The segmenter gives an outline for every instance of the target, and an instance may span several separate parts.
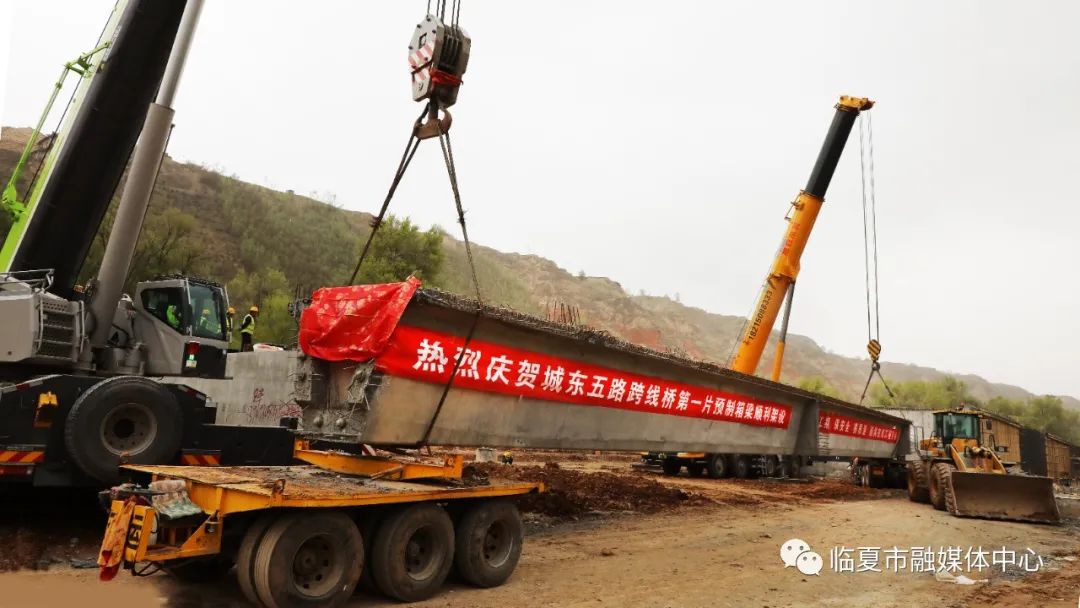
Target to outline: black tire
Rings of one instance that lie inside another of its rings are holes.
[[[945,487],[945,491],[946,511],[952,515],[956,516],[957,508],[955,494],[953,489],[951,475],[956,470],[954,466],[950,466],[949,477],[948,481]]]
[[[929,503],[930,499],[924,464],[921,462],[908,463],[907,485],[909,500],[920,503]]]
[[[161,566],[165,572],[183,582],[198,583],[206,583],[220,581],[231,569],[234,561],[220,554],[212,556],[193,558],[166,562]]]
[[[682,468],[682,464],[678,460],[671,458],[667,458],[663,460],[661,465],[663,474],[667,476],[677,476]]]
[[[936,510],[946,510],[946,492],[950,482],[950,465],[940,462],[934,464],[931,468],[929,480],[929,488],[930,502]]]
[[[454,566],[463,580],[478,587],[488,588],[501,585],[511,576],[520,558],[523,544],[523,527],[519,513],[515,505],[507,500],[493,500],[480,503],[464,512],[455,528],[455,543]]]
[[[353,594],[361,575],[364,559],[362,538],[356,523],[342,512],[327,512],[288,514],[280,517],[273,522],[259,543],[255,553],[254,574],[254,587],[261,604],[267,608],[332,608],[343,605]]]
[[[385,595],[401,601],[410,602],[426,599],[437,593],[452,567],[455,542],[453,525],[447,513],[441,508],[432,504],[418,504],[390,515],[380,526],[374,539],[371,560],[372,573],[377,586]]]
[[[252,605],[257,606],[261,603],[255,590],[254,577],[255,559],[256,549],[270,526],[275,520],[275,515],[263,515],[249,525],[241,542],[236,557],[236,576],[238,584],[243,594]]]
[[[103,380],[82,394],[72,406],[65,423],[64,440],[67,453],[78,468],[94,479],[105,484],[117,483],[120,478],[118,466],[122,455],[126,455],[126,462],[133,464],[167,464],[174,460],[180,448],[183,431],[183,415],[174,395],[161,385],[147,378],[124,376]]]
[[[734,476],[739,479],[748,479],[751,475],[751,470],[749,458],[742,455],[738,455],[733,458],[733,467]]]
[[[705,472],[706,465],[702,463],[692,463],[687,465],[687,469],[689,477],[699,478],[703,476]]]
[[[708,459],[707,464],[707,473],[710,478],[719,479],[731,476],[731,467],[728,458],[723,454],[711,454]]]

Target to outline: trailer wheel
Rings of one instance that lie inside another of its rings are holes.
[[[662,471],[665,476],[677,476],[682,468],[682,464],[677,459],[671,458],[665,458],[662,462]]]
[[[687,469],[689,477],[699,478],[703,476],[705,472],[706,465],[702,463],[696,462],[687,465]]]
[[[748,479],[751,475],[750,459],[742,455],[738,455],[734,457],[733,469],[735,477],[739,479]]]
[[[929,491],[930,501],[934,508],[938,510],[946,510],[946,489],[950,481],[950,465],[942,462],[934,463],[931,469],[929,479]]]
[[[255,554],[254,573],[255,589],[261,604],[269,608],[313,607],[330,608],[342,605],[350,598],[361,575],[364,558],[362,537],[356,524],[344,513],[332,511],[307,514],[293,514],[282,516],[272,523],[259,543]]]
[[[455,547],[454,564],[459,575],[467,582],[479,587],[489,588],[503,584],[511,575],[519,561],[523,542],[523,526],[516,505],[506,500],[485,501],[466,511],[457,524],[455,530]]]
[[[274,515],[263,515],[249,525],[242,540],[236,555],[236,576],[241,591],[251,604],[258,606],[260,601],[256,592],[254,582],[255,553],[268,528],[275,520]]]
[[[929,503],[930,499],[924,466],[922,462],[908,463],[907,482],[908,495],[911,502]]]
[[[374,540],[371,561],[372,573],[377,586],[387,596],[405,602],[419,601],[433,596],[444,582],[453,564],[453,555],[455,542],[453,525],[447,513],[441,508],[432,504],[419,504],[392,514],[380,525]]]
[[[103,380],[86,391],[75,401],[67,417],[64,430],[64,441],[67,452],[78,468],[97,481],[108,484],[119,481],[119,464],[122,456],[131,464],[159,464],[171,462],[180,448],[183,430],[183,416],[175,397],[161,385],[147,378],[123,376]]]
[[[731,476],[731,467],[728,458],[723,454],[711,454],[707,462],[707,472],[709,477],[716,479],[725,478]]]

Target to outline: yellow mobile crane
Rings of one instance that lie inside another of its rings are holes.
[[[824,197],[855,122],[861,112],[871,109],[875,103],[867,98],[841,96],[835,107],[836,111],[806,186],[792,203],[786,231],[757,303],[746,324],[729,368],[752,376],[755,372],[781,307],[786,299],[787,305],[772,375],[772,381],[779,381],[790,306],[801,257],[823,203]],[[784,477],[796,471],[798,465],[792,458],[769,454],[758,455],[742,454],[717,454],[698,452],[663,453],[659,452],[642,452],[641,457],[646,466],[660,465],[665,475],[677,475],[685,465],[691,476],[707,475],[714,478],[733,476],[744,478],[759,474]]]
[[[874,102],[865,98],[842,96],[836,106],[836,112],[807,184],[792,203],[786,231],[761,293],[741,335],[737,350],[730,366],[734,371],[754,375],[782,305],[787,302],[786,310],[771,379],[778,382],[782,362],[791,300],[793,296],[794,285],[800,269],[800,260],[823,203],[826,192],[855,121],[860,112],[872,109]]]

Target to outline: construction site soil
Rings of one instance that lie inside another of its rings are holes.
[[[1076,606],[1080,589],[1080,523],[1053,526],[954,518],[927,505],[911,503],[902,491],[859,488],[837,478],[796,481],[674,478],[631,467],[634,455],[548,452],[514,453],[515,464],[470,464],[472,479],[544,481],[551,492],[522,504],[528,531],[519,568],[507,584],[493,589],[475,589],[452,579],[438,596],[416,606],[448,608],[499,606],[741,607],[934,605],[948,608]],[[245,605],[231,575],[221,583],[206,585],[182,584],[163,574],[137,579],[122,573],[114,583],[98,583],[95,570],[78,569],[94,556],[101,523],[99,514],[88,515],[71,502],[42,501],[31,503],[21,499],[4,505],[21,504],[18,521],[5,517],[0,532],[0,563],[25,570],[0,575],[0,608],[62,605],[165,606],[176,608],[238,608]],[[924,571],[893,571],[879,563],[879,571],[839,572],[831,564],[830,551],[844,547],[910,548],[930,546],[1030,551],[1042,560],[1036,573],[996,568],[963,574],[981,582],[966,587]],[[820,575],[807,575],[783,566],[779,547],[791,537],[804,540],[826,563]],[[389,605],[389,601],[370,590],[363,590],[347,605],[351,608]]]

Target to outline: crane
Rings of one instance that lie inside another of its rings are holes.
[[[866,98],[842,96],[835,107],[836,111],[806,186],[791,204],[787,219],[788,223],[781,243],[756,303],[744,327],[730,366],[732,370],[751,375],[755,373],[769,337],[782,306],[785,311],[771,379],[778,382],[783,359],[790,308],[796,279],[800,269],[800,260],[824,201],[825,195],[856,119],[860,113],[872,109],[874,102]]]
[[[220,284],[192,277],[169,276],[139,283],[130,299],[122,293],[172,125],[172,103],[203,0],[118,0],[96,47],[64,67],[81,79],[39,171],[23,198],[18,194],[19,174],[24,171],[48,109],[38,124],[3,195],[3,205],[14,221],[0,251],[0,318],[6,319],[0,337],[0,451],[19,464],[0,467],[0,481],[55,486],[96,486],[116,480],[119,460],[151,464],[184,461],[190,453],[200,462],[288,462],[291,457],[291,433],[212,425],[216,412],[206,396],[184,385],[159,382],[146,376],[224,377],[229,336],[225,318],[228,297]],[[131,165],[97,276],[82,289],[76,283],[91,243],[102,224],[130,157]],[[50,95],[50,108],[63,84],[63,76]]]

